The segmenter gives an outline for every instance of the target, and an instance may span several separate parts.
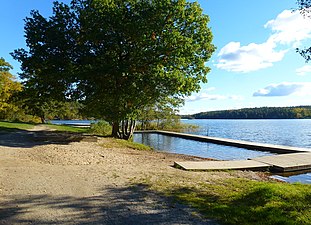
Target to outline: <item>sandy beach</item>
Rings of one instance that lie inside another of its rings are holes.
[[[189,182],[194,181],[206,182],[231,177],[242,177],[255,180],[263,179],[259,173],[238,171],[234,172],[188,172],[173,168],[174,161],[189,160],[204,160],[197,157],[164,153],[153,151],[140,151],[128,148],[120,148],[113,146],[111,138],[100,138],[96,141],[88,139],[78,141],[59,134],[54,135],[43,126],[37,126],[31,130],[0,134],[0,224],[218,224],[214,221],[205,219],[192,209],[150,190],[142,181],[147,179],[152,182],[161,177]]]

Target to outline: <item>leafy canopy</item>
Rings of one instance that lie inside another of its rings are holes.
[[[70,5],[56,2],[53,9],[53,15],[49,18],[45,18],[37,11],[32,11],[30,17],[26,18],[25,32],[28,50],[18,49],[13,53],[13,57],[21,62],[23,72],[20,77],[24,79],[26,89],[36,90],[37,95],[41,97],[60,99],[77,99],[86,104],[87,114],[115,123],[128,119],[135,119],[144,107],[152,105],[168,97],[181,98],[199,90],[201,82],[207,82],[206,76],[210,69],[205,64],[209,59],[216,48],[211,44],[212,34],[207,25],[209,20],[208,16],[203,14],[201,8],[197,2],[190,3],[185,0],[92,0],[73,0]]]
[[[22,88],[20,83],[14,80],[14,76],[9,72],[13,67],[2,58],[0,58],[0,117],[1,119],[5,119],[8,113],[12,112],[17,111],[18,107],[16,106],[12,100],[13,95],[22,90],[20,89]]]

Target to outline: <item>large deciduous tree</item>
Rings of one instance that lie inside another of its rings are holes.
[[[26,88],[36,90],[37,96],[58,99],[77,99],[84,103],[89,115],[109,121],[113,125],[112,136],[127,139],[132,135],[136,119],[142,109],[160,102],[168,97],[181,98],[199,90],[201,82],[207,82],[206,76],[210,69],[205,65],[216,48],[211,44],[212,34],[208,27],[209,17],[205,15],[197,2],[190,3],[184,0],[72,0],[71,5],[54,2],[53,15],[46,19],[37,11],[32,11],[31,16],[26,19],[25,31],[28,50],[18,49],[11,55],[22,63],[22,72],[21,77]]]

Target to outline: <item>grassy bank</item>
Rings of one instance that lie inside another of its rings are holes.
[[[21,123],[8,122],[0,121],[0,130],[3,131],[8,131],[25,130],[30,129],[34,127],[34,125],[33,124]]]
[[[66,132],[83,133],[87,133],[89,130],[89,128],[80,127],[76,127],[64,125],[58,125],[50,124],[46,124],[47,127],[51,129],[55,129],[57,131]]]
[[[35,124],[23,123],[14,122],[10,122],[0,121],[0,130],[5,131],[27,130],[34,128]],[[60,125],[44,124],[46,126],[51,129],[53,129],[57,131],[72,132],[79,132],[83,133],[84,132],[88,132],[89,129],[87,128],[73,127],[64,125]]]
[[[142,151],[147,151],[152,150],[152,148],[148,146],[138,143],[125,140],[116,139],[112,138],[105,138],[106,142],[104,144],[100,145],[105,148],[128,148],[137,150]]]
[[[195,208],[201,213],[208,218],[217,220],[222,224],[245,224],[270,225],[281,224],[279,225],[311,224],[311,185],[297,184],[291,184],[275,182],[261,182],[242,179],[228,179],[209,182],[200,182],[193,180],[186,180],[181,177],[161,177],[157,180],[149,181],[146,179],[143,183],[147,184],[152,190],[164,195],[171,197],[177,201],[191,206]]]

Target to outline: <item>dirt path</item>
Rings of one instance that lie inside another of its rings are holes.
[[[191,157],[153,152],[143,152],[135,150],[115,148],[110,146],[111,139],[101,139],[97,142],[70,142],[65,138],[57,137],[57,141],[52,141],[50,133],[42,127],[29,131],[23,131],[0,135],[0,224],[216,224],[215,222],[203,219],[195,214],[191,209],[176,203],[151,191],[145,186],[136,182],[142,179],[156,179],[160,176],[177,177],[206,180],[223,178],[231,175],[227,173],[194,173],[178,170],[172,167],[174,161],[184,158],[190,159]],[[241,172],[240,176],[258,178],[255,173],[245,173]]]

